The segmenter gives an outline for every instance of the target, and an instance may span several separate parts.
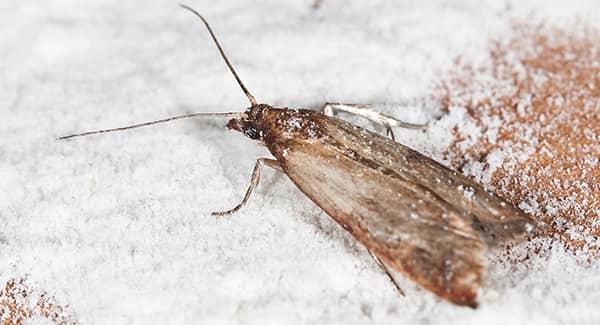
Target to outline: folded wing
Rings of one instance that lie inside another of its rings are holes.
[[[322,138],[293,140],[287,144],[285,151],[272,150],[290,178],[304,193],[389,266],[401,272],[432,292],[457,304],[476,306],[477,290],[481,285],[484,269],[484,252],[489,242],[495,242],[499,239],[513,238],[524,229],[529,220],[492,195],[486,192],[478,185],[408,148],[378,135],[339,120],[315,114],[321,125],[326,131]],[[459,190],[459,185],[471,192],[471,200],[467,200]],[[477,204],[476,199],[487,199],[489,203]],[[481,222],[474,213],[484,214]],[[492,206],[487,212],[481,213],[488,206]],[[440,182],[447,185],[435,187]]]

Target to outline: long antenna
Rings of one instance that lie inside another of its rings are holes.
[[[237,74],[235,70],[229,61],[215,35],[206,19],[195,10],[189,6],[182,4],[178,4],[183,8],[191,12],[197,16],[204,23],[207,28],[219,51],[222,57],[232,73],[245,94],[249,100],[252,106],[256,105],[258,103],[254,97],[248,90],[243,83]]]
[[[143,127],[156,124],[163,123],[179,119],[189,118],[199,116],[211,116],[234,117],[240,117],[246,113],[236,112],[228,112],[208,113],[202,112],[204,113],[192,113],[170,117],[168,118],[157,120],[115,128],[90,131],[58,137],[57,140],[63,140],[72,138],[104,133],[126,130],[136,128]]]

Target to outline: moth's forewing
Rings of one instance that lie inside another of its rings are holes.
[[[367,157],[377,164],[393,170],[402,177],[428,189],[463,213],[475,217],[475,223],[488,244],[494,244],[521,238],[525,234],[532,230],[535,222],[524,213],[493,193],[487,191],[480,185],[465,176],[450,169],[410,148],[386,138],[340,120],[315,113],[312,118],[324,126],[325,132],[339,143],[343,143],[359,155]]]
[[[376,134],[340,120],[309,111],[292,112],[273,110],[263,123],[267,134],[265,143],[293,182],[311,199],[369,249],[387,264],[436,294],[457,304],[475,306],[478,289],[482,281],[484,267],[485,237],[505,239],[515,237],[529,220],[518,211],[486,192],[478,185],[408,148]],[[482,236],[482,230],[474,225],[475,214],[483,220],[480,224],[494,224],[487,231],[494,232],[493,236]],[[460,190],[459,186],[473,188],[469,202]],[[518,224],[517,228],[504,229],[504,225]],[[486,200],[482,204],[478,199]]]
[[[469,223],[463,220],[455,209],[421,186],[394,176],[393,172],[375,168],[364,161],[357,161],[345,155],[332,146],[293,144],[287,155],[285,169],[291,179],[304,193],[389,266],[404,273],[422,286],[441,296],[458,304],[475,305],[476,292],[481,282],[483,269],[482,242]]]

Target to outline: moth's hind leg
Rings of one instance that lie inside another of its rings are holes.
[[[238,205],[231,209],[226,211],[213,212],[210,214],[218,216],[223,216],[228,215],[234,213],[244,206],[247,202],[251,194],[254,190],[258,184],[262,167],[266,165],[277,170],[282,171],[281,167],[277,160],[264,158],[257,159],[257,160],[253,170],[250,183],[246,192],[242,200]]]
[[[400,127],[414,129],[423,129],[427,127],[427,124],[415,124],[402,121],[386,115],[375,110],[371,105],[359,104],[329,103],[328,101],[323,107],[323,113],[328,116],[334,116],[334,110],[342,111],[362,117],[374,123],[384,126],[386,129],[386,134],[394,140],[395,138],[392,128],[395,127]]]
[[[391,127],[386,127],[386,136],[389,136],[394,142],[395,140],[395,136]]]
[[[399,285],[385,264],[383,264],[381,260],[369,250],[368,251],[369,253],[374,260],[381,269],[387,276],[388,278],[392,283],[400,295],[405,296],[404,292]]]

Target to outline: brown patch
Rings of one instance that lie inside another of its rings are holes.
[[[597,249],[600,232],[600,34],[598,30],[577,22],[569,30],[540,24],[519,23],[514,25],[512,36],[492,44],[487,60],[477,64],[456,60],[454,68],[439,82],[437,96],[449,111],[464,107],[478,131],[467,131],[459,125],[453,130],[454,140],[446,154],[454,167],[468,174],[484,172],[489,175],[489,185],[502,197],[520,207],[535,219],[546,223],[546,235],[558,237],[571,247]]]
[[[13,279],[8,281],[0,292],[0,324],[4,325],[15,324],[24,324],[34,318],[46,318],[47,320],[56,324],[77,324],[67,306],[63,306],[57,303],[55,298],[44,292],[40,293],[34,290],[26,283],[26,279]]]

